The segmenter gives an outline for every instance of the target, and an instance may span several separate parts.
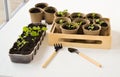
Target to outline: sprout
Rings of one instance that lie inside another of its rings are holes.
[[[76,23],[67,23],[66,26],[67,28],[71,30],[71,29],[75,29],[77,25],[78,27],[78,24]]]
[[[68,12],[67,8],[66,10],[57,12],[57,14],[61,16],[66,16],[64,15]]]
[[[46,27],[42,27],[42,30],[45,31],[48,29]]]
[[[82,15],[79,13],[76,15],[79,17]]]
[[[92,24],[91,23],[88,27],[88,30],[93,30],[94,29],[94,25]]]
[[[96,19],[96,22],[100,24],[100,25],[104,23],[105,22],[99,19]]]
[[[96,14],[94,13],[92,13],[93,18],[95,18]]]
[[[35,26],[31,29],[36,30],[40,30],[40,27],[38,25],[37,27]]]
[[[100,19],[96,19],[96,22],[100,22]]]
[[[23,38],[22,41],[17,40],[19,41],[17,41],[18,50],[23,47],[27,42],[28,44],[28,41],[25,41]]]
[[[26,32],[30,29],[26,26],[24,27],[23,28],[23,32]]]
[[[59,21],[60,25],[61,24],[65,21],[61,19]]]
[[[19,36],[19,39],[21,40],[17,40],[17,43],[16,41],[18,48],[18,50],[22,48],[26,43],[29,43],[29,41],[28,41],[24,38],[28,37],[28,35],[32,36],[34,37],[30,39],[33,41],[35,41],[37,35],[38,37],[40,33],[39,32],[47,30],[47,28],[46,27],[42,27],[42,28],[39,26],[33,26],[32,28],[30,27],[24,26],[26,27],[23,27],[24,36],[22,35]]]
[[[104,23],[104,21],[100,21],[100,23],[99,21],[100,25]]]
[[[76,24],[81,25],[82,25],[83,22],[81,21]]]
[[[39,33],[35,31],[33,31],[29,34],[32,36],[39,36]]]

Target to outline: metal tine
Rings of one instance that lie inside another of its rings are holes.
[[[56,50],[57,51],[62,48],[62,44],[57,43],[55,44],[54,45],[54,46]]]

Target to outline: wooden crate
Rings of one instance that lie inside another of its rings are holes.
[[[72,47],[76,47],[91,48],[95,48],[110,49],[111,47],[111,29],[110,27],[106,33],[107,35],[106,36],[102,36],[88,35],[73,34],[67,34],[57,33],[56,30],[54,23],[53,22],[52,27],[49,34],[48,35],[48,41],[49,45],[54,45],[56,43],[62,43],[63,46]],[[96,42],[92,43],[86,42],[86,40],[93,40]],[[109,21],[109,20],[107,17],[106,19]],[[74,41],[69,41],[69,40],[73,40]]]

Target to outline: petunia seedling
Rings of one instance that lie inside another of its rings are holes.
[[[79,13],[76,15],[79,17],[82,15]]]
[[[93,30],[94,29],[94,25],[92,24],[91,23],[88,27],[88,30]]]
[[[31,31],[30,35],[33,36],[39,36],[39,32],[33,31]]]
[[[46,27],[42,27],[42,31],[46,31],[48,29]]]
[[[59,11],[56,13],[60,16],[66,16],[64,15],[68,12],[67,8],[66,10],[60,11]]]
[[[82,25],[83,21],[81,21],[76,24],[81,25]]]
[[[19,41],[19,39],[17,42],[18,50],[23,47],[26,43],[27,43],[29,42],[23,39],[21,40],[23,41]]]

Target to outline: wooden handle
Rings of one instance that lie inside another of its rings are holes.
[[[47,66],[56,55],[57,53],[55,50],[45,62],[42,66],[44,68],[48,67]]]
[[[102,67],[102,65],[93,59],[84,54],[80,52],[79,55],[87,60],[92,63],[99,67]]]

